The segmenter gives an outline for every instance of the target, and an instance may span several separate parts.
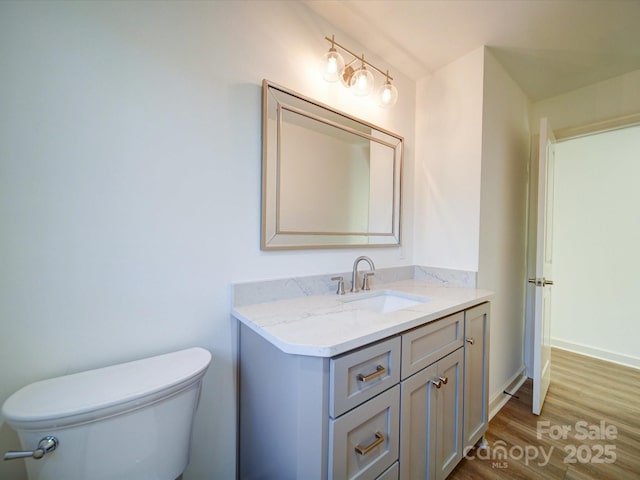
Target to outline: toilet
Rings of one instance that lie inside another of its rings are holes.
[[[17,431],[22,447],[26,451],[36,451],[36,455],[25,458],[28,480],[173,480],[181,476],[188,464],[193,417],[198,405],[202,379],[210,363],[211,355],[207,350],[196,347],[153,357],[36,382],[22,388],[7,399],[2,407],[2,415],[8,424]],[[25,456],[32,452],[7,452],[4,459]],[[43,452],[55,444],[54,449],[47,453]]]

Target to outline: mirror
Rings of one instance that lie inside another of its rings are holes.
[[[263,85],[263,154],[262,177],[262,250],[289,249],[400,246],[401,185],[404,138],[264,80]]]

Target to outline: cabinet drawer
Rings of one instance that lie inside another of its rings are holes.
[[[406,378],[455,350],[463,346],[464,324],[464,311],[449,316],[402,334],[402,379]]]
[[[389,388],[400,381],[400,337],[394,337],[387,340],[330,360],[330,392],[329,413],[331,417],[335,418]]]
[[[362,480],[374,479],[380,475],[398,459],[399,443],[399,402],[400,386],[397,385],[353,410],[334,420],[330,420],[329,431],[329,478],[337,480],[355,479]]]

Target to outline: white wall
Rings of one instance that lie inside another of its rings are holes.
[[[587,125],[640,112],[640,69],[629,73],[590,85],[576,90],[534,103],[531,110],[531,124],[533,133],[538,134],[540,118],[548,117],[554,129]]]
[[[527,169],[529,154],[529,102],[524,94],[488,50],[480,47],[417,83],[416,156],[415,258],[417,264],[474,271],[478,272],[478,286],[498,292],[492,304],[490,379],[490,396],[498,398],[508,383],[523,369],[523,332],[526,225]]]
[[[35,380],[196,345],[206,347],[214,354],[197,415],[191,465],[184,479],[235,478],[235,323],[229,315],[231,282],[348,270],[357,254],[369,254],[379,267],[412,263],[413,184],[405,183],[404,244],[401,249],[260,252],[261,79],[266,78],[405,136],[406,179],[413,177],[415,84],[397,71],[392,72],[401,97],[393,109],[384,111],[368,100],[354,98],[339,85],[325,83],[318,72],[318,61],[328,46],[323,37],[332,34],[376,63],[374,56],[297,2],[0,2],[0,224],[2,229],[0,255],[0,403],[17,389]],[[0,462],[0,478],[22,479],[21,462]],[[0,451],[17,447],[17,439],[6,424],[0,425]]]
[[[525,297],[528,173],[530,132],[529,127],[529,100],[489,50],[485,50],[484,67],[484,87],[482,145],[478,286],[496,291],[496,296],[491,306],[491,325],[490,396],[500,399],[501,393],[524,368],[524,354],[523,350]]]
[[[414,243],[416,264],[472,271],[478,270],[480,206],[480,175],[481,169],[483,73],[484,52],[481,47],[437,71],[430,77],[417,81],[416,140],[416,163],[415,186],[416,194]]]
[[[637,212],[640,201],[640,191],[637,187],[640,171],[638,156],[640,149],[640,126],[637,126],[557,143],[556,151],[554,217],[554,278],[551,331],[553,344],[580,352],[640,367],[637,339],[640,335],[640,305],[637,300],[640,266],[640,256],[637,252],[640,241],[640,217]]]

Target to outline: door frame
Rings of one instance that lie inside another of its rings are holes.
[[[539,133],[532,135],[530,144],[529,175],[527,215],[527,236],[526,257],[527,276],[523,280],[526,284],[525,312],[524,353],[525,373],[528,378],[533,378],[533,336],[535,293],[535,285],[529,284],[527,280],[536,276],[537,219],[538,167],[539,139]],[[640,125],[640,113],[616,117],[597,122],[554,130],[557,143],[589,135]]]

